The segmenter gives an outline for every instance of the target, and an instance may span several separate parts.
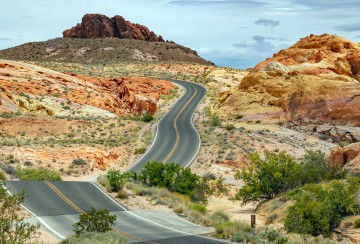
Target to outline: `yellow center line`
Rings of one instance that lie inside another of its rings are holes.
[[[179,142],[179,133],[177,127],[176,122],[178,118],[183,111],[194,98],[196,96],[197,92],[197,90],[196,89],[194,94],[183,107],[178,113],[173,123],[175,129],[176,135],[176,142],[174,146],[170,152],[164,160],[163,162],[166,163],[174,153],[178,146]]]
[[[58,196],[66,202],[77,211],[82,214],[87,213],[79,207],[69,199],[55,186],[50,182],[49,181],[45,181],[45,184],[51,188]],[[111,229],[114,231],[120,233],[129,238],[135,240],[151,244],[159,244],[159,243],[146,240],[141,238],[113,228]]]

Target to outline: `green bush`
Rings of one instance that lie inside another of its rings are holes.
[[[146,148],[136,148],[134,153],[137,154],[144,154],[146,150]]]
[[[231,131],[235,129],[236,127],[232,124],[227,124],[225,128],[227,131]]]
[[[205,205],[199,204],[192,204],[190,207],[190,209],[192,209],[202,213],[206,213],[207,210]]]
[[[121,173],[119,170],[111,169],[107,172],[106,177],[107,179],[112,191],[117,191],[122,190],[122,189],[131,176],[131,174],[129,173]]]
[[[79,217],[79,221],[73,225],[73,229],[76,235],[79,235],[84,234],[88,232],[101,232],[101,233],[110,231],[115,223],[116,219],[116,216],[110,214],[109,210],[106,209],[102,210],[97,210],[93,207],[89,212],[81,214]]]
[[[46,169],[42,168],[38,169],[34,168],[28,168],[26,169],[18,169],[16,170],[16,174],[19,180],[61,180],[61,176],[59,172],[54,170]]]
[[[74,165],[86,165],[87,164],[85,160],[84,162],[84,160],[80,158],[77,158],[73,160],[72,163]]]
[[[299,178],[299,173],[301,169],[301,166],[295,162],[294,158],[284,152],[278,153],[280,154],[265,152],[265,160],[261,159],[259,154],[252,154],[250,157],[252,163],[248,171],[243,170],[242,172],[237,173],[236,177],[244,181],[244,187],[239,190],[237,197],[239,199],[245,204],[251,201],[260,201],[273,198],[280,193],[296,187],[300,185]]]
[[[356,219],[355,220],[354,222],[355,228],[360,228],[360,218]]]
[[[60,243],[65,244],[97,244],[101,243],[106,244],[129,244],[128,240],[124,236],[119,233],[112,231],[108,231],[110,232],[100,233],[92,232],[79,235],[73,235],[69,237],[68,237],[63,241]]]
[[[211,125],[217,127],[221,126],[221,121],[219,117],[220,116],[214,115],[213,115],[211,119]]]
[[[329,180],[346,178],[347,174],[346,171],[330,167],[325,157],[325,154],[319,151],[307,151],[307,153],[301,158],[299,163],[291,156],[285,152],[275,153],[265,152],[265,159],[261,159],[260,155],[256,153],[250,156],[251,165],[247,171],[243,170],[236,173],[235,177],[244,181],[244,187],[240,189],[237,195],[238,199],[242,200],[244,204],[251,201],[259,201],[271,199],[280,193],[302,186],[309,183],[316,183]]]
[[[155,119],[154,118],[152,115],[147,114],[145,115],[141,118],[141,121],[146,122],[150,122]]]
[[[38,229],[40,228],[40,224],[32,225],[24,220],[24,215],[19,213],[19,209],[21,209],[21,204],[23,204],[25,199],[25,193],[23,192],[18,193],[11,195],[6,192],[5,188],[1,187],[6,184],[0,180],[0,243],[30,243],[31,239],[38,235]]]
[[[318,183],[322,181],[336,179],[341,179],[346,177],[347,173],[343,170],[331,167],[326,158],[325,154],[319,150],[315,151],[309,150],[300,160],[302,167],[301,182],[301,186],[310,183]]]
[[[179,164],[173,163],[166,164],[159,162],[153,161],[155,162],[148,162],[143,168],[140,173],[135,173],[132,175],[132,179],[143,184],[147,186],[151,186],[162,187],[169,189],[171,191],[176,192],[187,195],[194,201],[205,202],[206,200],[206,195],[209,191],[209,187],[206,180],[201,178],[195,174],[192,173],[190,168],[182,168]]]
[[[295,201],[295,204],[289,208],[284,224],[286,229],[290,232],[294,232],[300,234],[317,236],[322,235],[326,237],[331,236],[331,233],[334,228],[338,227],[341,221],[344,217],[360,213],[360,206],[356,199],[360,184],[360,178],[351,178],[347,180],[335,180],[319,184],[309,184],[289,192],[289,196]]]
[[[6,176],[4,172],[0,170],[0,181],[2,181],[6,180]]]

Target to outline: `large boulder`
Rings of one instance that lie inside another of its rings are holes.
[[[333,149],[329,157],[329,160],[332,165],[336,167],[343,168],[347,169],[355,173],[360,173],[360,143],[356,143],[343,147],[338,147]]]
[[[154,32],[150,31],[147,27],[139,24],[135,24],[125,20],[122,16],[117,15],[112,18],[99,14],[85,14],[82,19],[82,23],[77,24],[76,26],[63,32],[63,38],[99,38],[110,37],[124,39],[134,39],[146,41],[159,42],[165,42],[161,36],[157,36]]]

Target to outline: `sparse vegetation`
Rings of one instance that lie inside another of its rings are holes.
[[[265,159],[261,159],[260,154],[252,154],[250,158],[252,163],[249,170],[238,171],[235,176],[239,179],[243,180],[245,184],[243,188],[240,189],[236,197],[244,203],[247,203],[251,201],[261,201],[271,199],[278,195],[278,194],[301,186],[308,183],[317,183],[324,180],[341,179],[346,177],[346,172],[339,169],[331,168],[327,163],[324,154],[319,151],[308,151],[300,161],[302,162],[298,164],[293,157],[284,152],[276,153],[265,152]]]
[[[76,235],[81,235],[89,232],[93,232],[104,233],[112,230],[112,226],[114,225],[116,220],[116,216],[110,214],[109,210],[106,209],[102,210],[97,210],[93,207],[89,212],[81,214],[79,217],[79,221],[73,225],[73,229]]]
[[[289,192],[290,197],[295,201],[295,204],[289,208],[284,224],[286,229],[289,231],[304,235],[310,235],[317,236],[322,235],[326,237],[331,236],[333,229],[339,226],[342,219],[347,216],[359,214],[360,212],[360,205],[357,201],[357,195],[360,188],[360,178],[351,178],[347,180],[336,180],[318,184],[308,184],[302,187]]]
[[[72,163],[74,165],[78,165],[76,166],[82,165],[86,165],[87,164],[86,161],[80,158],[77,158],[73,160]]]
[[[152,115],[148,114],[144,115],[141,119],[141,121],[149,123],[147,122],[150,122],[154,120],[154,117]]]
[[[25,197],[25,193],[23,192],[11,195],[7,194],[6,190],[3,188],[4,182],[0,182],[0,243],[29,243],[33,237],[34,238],[38,236],[38,229],[40,228],[40,224],[36,224],[34,225],[24,221],[24,216],[19,213],[19,211],[21,208],[21,204],[24,203]]]
[[[61,180],[61,177],[59,172],[54,170],[42,168],[39,169],[35,168],[28,168],[26,169],[18,169],[16,170],[16,174],[20,181],[21,180]]]
[[[107,231],[109,232],[101,233],[93,232],[81,234],[82,235],[74,235],[69,237],[60,243],[65,244],[96,244],[100,243],[123,244],[127,244],[129,243],[127,239],[121,234],[114,231]]]

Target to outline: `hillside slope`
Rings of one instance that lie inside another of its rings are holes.
[[[152,62],[160,61],[165,62],[170,61],[191,62],[203,64],[209,64],[209,62],[203,59],[194,51],[186,47],[171,43],[157,42],[150,42],[138,40],[111,38],[84,39],[76,38],[58,38],[46,41],[29,43],[0,51],[0,58],[15,60],[40,61],[53,61],[75,63],[98,64],[141,61]]]

